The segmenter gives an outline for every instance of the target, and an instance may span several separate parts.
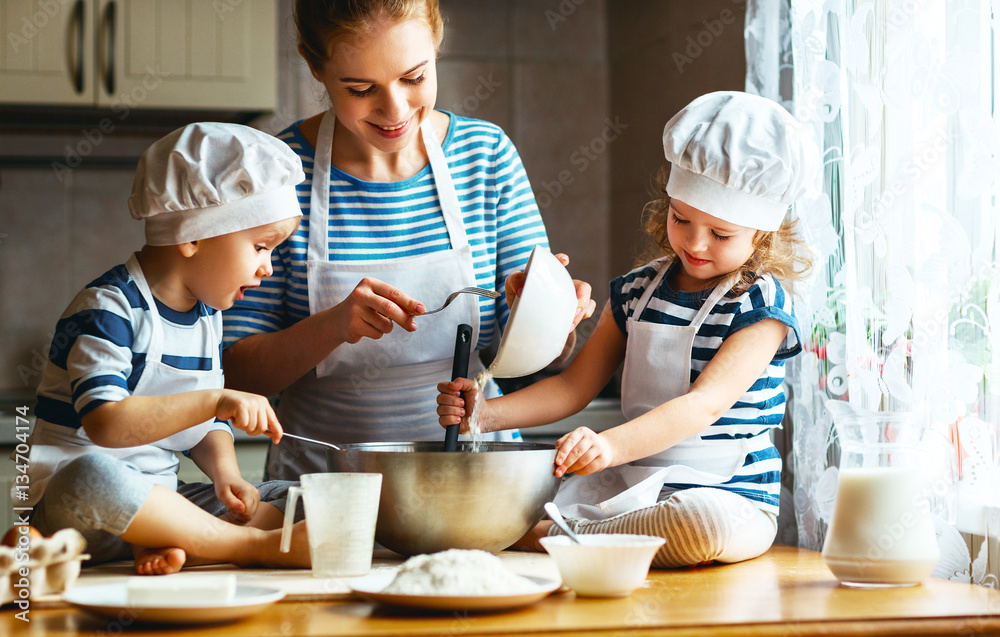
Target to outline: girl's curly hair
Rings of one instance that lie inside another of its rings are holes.
[[[731,294],[737,295],[747,291],[762,274],[772,274],[790,291],[794,291],[794,282],[807,278],[813,267],[811,253],[796,229],[797,221],[786,218],[777,231],[756,231],[753,240],[753,251],[751,257],[738,269],[738,277]],[[678,257],[669,244],[667,231],[670,203],[669,196],[663,196],[647,203],[643,211],[642,229],[651,238],[655,245],[643,254],[635,265],[641,265],[653,259],[666,256],[672,260]],[[665,193],[669,167],[662,167],[656,178],[659,193]],[[714,286],[726,277],[722,276],[711,282]]]

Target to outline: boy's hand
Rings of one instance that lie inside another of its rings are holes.
[[[556,442],[555,475],[561,477],[567,473],[574,473],[578,475],[585,475],[597,472],[614,464],[614,452],[608,440],[586,427],[580,427],[563,436]]]
[[[493,431],[484,424],[489,421],[488,401],[482,400],[481,394],[475,381],[467,378],[458,378],[453,381],[439,383],[437,387],[439,392],[437,412],[439,416],[439,424],[443,427],[460,424],[460,433],[465,434],[469,432],[469,416],[474,408],[478,411],[479,420],[482,431]],[[459,393],[464,392],[464,400]]]
[[[251,436],[265,434],[269,435],[274,443],[278,442],[282,435],[282,428],[267,398],[261,395],[233,390],[223,389],[220,397],[216,406],[216,418],[229,421],[233,427],[244,431]]]
[[[227,508],[238,523],[244,524],[250,521],[256,514],[260,500],[259,491],[250,483],[240,477],[236,477],[232,479],[223,479],[215,483],[215,492],[217,497]]]

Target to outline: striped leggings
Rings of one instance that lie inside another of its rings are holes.
[[[667,539],[653,560],[652,567],[671,568],[709,563],[714,561],[729,563],[742,561],[759,556],[771,546],[777,530],[777,516],[760,510],[753,502],[734,493],[715,488],[701,487],[676,491],[655,505],[625,513],[603,520],[567,519],[573,531],[581,534],[602,533],[626,533],[659,536]],[[548,535],[558,535],[562,532],[554,524],[548,531]]]

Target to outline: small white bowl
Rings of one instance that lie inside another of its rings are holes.
[[[570,274],[554,255],[544,247],[536,246],[532,251],[525,269],[526,279],[521,294],[514,299],[509,319],[501,338],[497,353],[488,371],[496,378],[511,378],[525,376],[543,369],[560,355],[569,335],[577,305],[576,291]]]
[[[652,561],[657,551],[665,542],[665,538],[652,536],[624,534],[577,534],[583,544],[576,544],[568,536],[548,536],[540,539],[542,546],[554,558],[565,585],[573,589],[578,596],[601,597],[625,597],[645,582]]]

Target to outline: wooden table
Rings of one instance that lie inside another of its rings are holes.
[[[465,613],[433,614],[384,607],[353,599],[318,602],[282,602],[237,623],[203,627],[125,626],[66,607],[30,610],[30,625],[16,619],[13,610],[0,611],[0,635],[43,635],[47,637],[88,633],[110,634],[147,632],[162,637],[234,636],[263,635],[279,637],[303,636],[534,635],[772,635],[1000,635],[1000,591],[933,578],[919,587],[867,590],[840,587],[816,552],[778,545],[758,559],[734,565],[651,572],[646,586],[623,599],[585,599],[570,593],[555,594],[528,608],[492,614],[474,615]]]

